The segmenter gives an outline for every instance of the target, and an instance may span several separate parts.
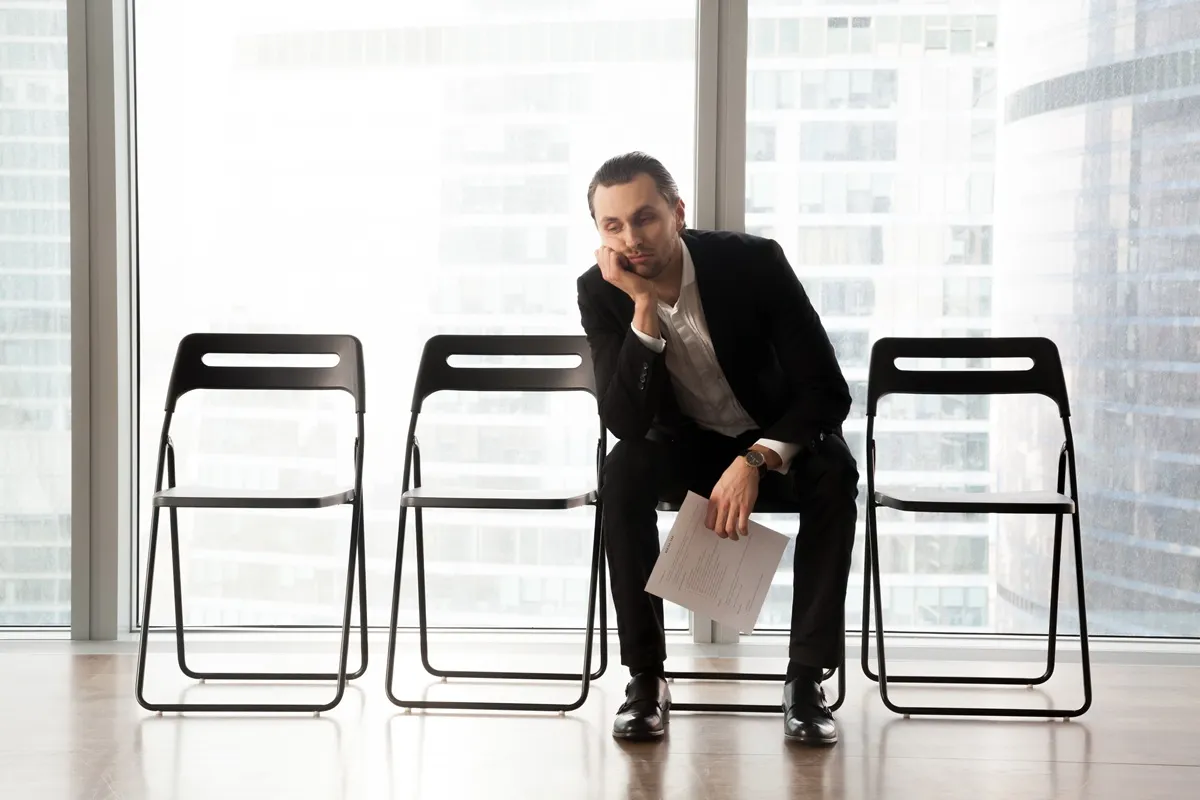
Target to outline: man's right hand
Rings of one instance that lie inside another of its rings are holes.
[[[649,305],[652,309],[656,302],[656,291],[653,283],[630,269],[628,262],[624,257],[609,247],[601,246],[595,253],[596,259],[605,280],[623,291],[637,304]]]

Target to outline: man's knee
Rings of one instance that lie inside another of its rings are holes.
[[[823,472],[819,480],[818,492],[831,500],[856,499],[858,494],[858,484],[860,476],[855,458],[842,438],[835,435],[827,435],[822,443]]]
[[[628,499],[642,496],[655,497],[657,481],[659,476],[661,456],[661,445],[646,439],[619,441],[607,455],[604,462],[602,477],[602,493],[605,500]]]

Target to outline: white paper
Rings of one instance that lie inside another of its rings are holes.
[[[708,500],[697,494],[689,492],[679,512],[645,588],[648,592],[746,633],[753,631],[788,540],[786,536],[753,521],[749,522],[750,534],[735,541],[721,537],[704,525]]]

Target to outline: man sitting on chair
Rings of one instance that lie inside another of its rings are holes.
[[[578,304],[595,366],[601,420],[619,440],[605,460],[602,487],[604,532],[623,663],[632,674],[612,732],[621,739],[654,739],[666,733],[671,699],[664,676],[665,645],[662,600],[644,591],[659,552],[656,505],[663,499],[680,502],[689,489],[709,499],[706,524],[718,536],[735,539],[748,534],[747,520],[759,496],[796,503],[802,513],[795,551],[789,659],[782,699],[786,739],[812,745],[835,745],[838,733],[821,688],[822,670],[840,665],[845,637],[844,605],[856,524],[858,470],[840,431],[852,401],[827,333],[777,242],[741,233],[686,229],[684,205],[671,175],[658,160],[639,152],[608,159],[597,171],[588,189],[589,208],[602,239],[595,264],[578,279]]]

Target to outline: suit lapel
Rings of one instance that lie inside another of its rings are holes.
[[[713,347],[722,370],[732,385],[736,386],[736,348],[737,342],[735,313],[739,305],[737,301],[737,286],[729,266],[715,263],[711,257],[711,251],[703,245],[698,238],[685,232],[682,236],[692,258],[700,299]]]

